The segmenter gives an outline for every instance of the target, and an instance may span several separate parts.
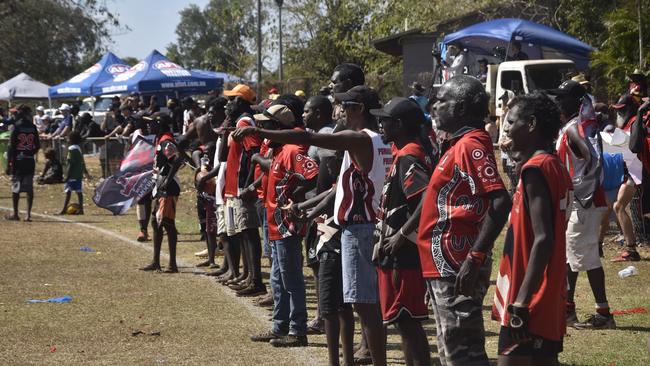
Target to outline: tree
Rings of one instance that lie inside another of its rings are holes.
[[[606,14],[604,18],[604,39],[599,48],[592,56],[592,65],[604,78],[604,90],[611,100],[620,94],[626,92],[627,74],[638,67],[639,48],[638,37],[639,28],[635,0],[627,0],[616,9]],[[649,30],[650,18],[650,9],[646,1],[642,11],[643,17],[642,21],[644,40],[644,44],[649,44],[650,40]],[[650,58],[650,49],[644,49],[644,60]]]
[[[167,46],[167,56],[174,61],[188,68],[198,68],[221,71],[244,76],[254,65],[253,53],[256,31],[255,8],[252,0],[211,0],[204,10],[195,5],[188,6],[180,12],[181,20],[176,29],[177,41]]]
[[[105,50],[105,46],[110,40],[109,29],[120,26],[119,22],[106,8],[103,1],[95,0],[6,0],[0,2],[0,35],[0,78],[5,79],[12,77],[21,72],[25,72],[37,79],[51,84],[60,82],[77,73],[86,66],[90,66]]]

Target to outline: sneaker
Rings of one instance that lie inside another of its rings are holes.
[[[574,327],[579,321],[577,317],[577,315],[575,311],[569,311],[567,314],[566,319],[566,323],[567,327]]]
[[[270,340],[270,344],[275,347],[305,347],[308,345],[307,336],[288,335]]]
[[[278,339],[284,337],[280,335],[277,335],[271,331],[266,331],[268,332],[261,333],[250,337],[251,341],[256,342],[267,342],[267,343],[275,339]]]
[[[591,315],[583,322],[574,324],[574,328],[579,329],[616,329],[616,324],[613,316],[611,313],[609,317],[596,313]]]
[[[635,250],[624,250],[621,254],[613,259],[612,258],[612,262],[617,262],[636,261],[640,261],[640,257],[639,253]]]
[[[252,297],[261,295],[266,294],[266,287],[262,285],[261,286],[251,285],[243,289],[236,292],[236,296],[241,297]]]
[[[324,323],[322,319],[318,318],[313,318],[307,325],[307,333],[310,334],[323,334],[325,333],[324,328]]]
[[[272,306],[274,305],[274,301],[272,296],[270,293],[265,296],[261,297],[256,303],[257,306],[264,307]]]

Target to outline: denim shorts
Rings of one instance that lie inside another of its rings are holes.
[[[376,269],[372,261],[375,225],[371,223],[366,224],[357,224],[346,226],[342,228],[341,242],[341,252],[343,283],[343,295],[345,303],[359,303],[372,304],[378,302],[378,295],[377,274]]]

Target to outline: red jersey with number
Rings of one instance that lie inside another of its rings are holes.
[[[230,136],[228,139],[228,150],[225,185],[224,193],[226,197],[237,197],[242,190],[246,188],[252,183],[251,166],[251,156],[258,151],[261,144],[261,140],[259,136],[253,134],[245,137],[240,143],[236,142]],[[236,127],[239,128],[249,126],[255,126],[254,120],[249,115],[244,115],[237,120]]]
[[[553,220],[553,245],[550,257],[539,286],[532,296],[529,303],[530,318],[529,331],[536,336],[551,340],[559,341],[566,332],[566,296],[567,291],[566,248],[565,238],[567,226],[567,209],[572,201],[572,187],[571,178],[557,156],[550,154],[542,154],[532,157],[522,168],[522,173],[529,169],[538,169],[544,177],[552,206]],[[514,195],[509,227],[506,236],[505,244],[497,278],[493,309],[493,313],[502,326],[508,326],[509,318],[506,306],[515,302],[524,279],[535,239],[532,221],[542,218],[531,217],[525,195],[524,185],[520,179]]]
[[[280,240],[294,235],[305,236],[307,227],[306,223],[292,220],[281,207],[288,205],[290,200],[295,203],[304,201],[304,193],[299,195],[295,191],[299,187],[318,175],[319,168],[317,163],[307,156],[307,147],[296,145],[283,145],[280,151],[278,151],[273,160],[269,171],[265,204],[267,212],[269,240]]]
[[[428,278],[455,277],[461,265],[473,245],[488,209],[489,200],[487,194],[494,191],[506,189],[497,170],[490,134],[481,129],[464,128],[453,136],[450,141],[450,147],[444,154],[434,169],[424,196],[424,202],[420,219],[418,234],[418,246],[423,275]]]

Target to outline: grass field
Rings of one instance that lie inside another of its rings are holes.
[[[254,307],[250,299],[239,299],[207,277],[195,275],[193,253],[205,247],[199,240],[194,195],[189,189],[189,169],[181,171],[184,190],[179,201],[177,224],[180,232],[179,253],[182,274],[176,275],[143,273],[135,269],[150,260],[149,243],[141,247],[131,240],[137,235],[137,223],[133,210],[122,216],[112,216],[109,212],[94,206],[90,199],[96,179],[85,183],[86,215],[57,218],[37,215],[32,223],[0,221],[0,365],[46,364],[67,365],[147,365],[170,364],[193,365],[321,365],[327,362],[325,336],[309,336],[310,347],[290,350],[275,349],[269,345],[249,342],[248,336],[269,327],[269,311]],[[584,331],[569,330],[561,360],[565,365],[650,365],[646,343],[650,337],[650,314],[617,315],[618,330]],[[609,301],[614,311],[642,307],[650,308],[650,261],[636,263],[640,275],[620,280],[615,273],[627,265],[610,263],[608,259],[615,255],[617,248],[612,244],[606,246],[605,268]],[[34,212],[49,215],[59,211],[63,200],[62,185],[37,187]],[[488,355],[495,360],[498,326],[488,318],[494,291],[490,291],[485,301]],[[580,318],[593,311],[593,300],[585,275],[580,275],[577,299]],[[391,327],[388,338],[388,356],[390,364],[403,365],[398,337]],[[0,207],[11,207],[8,176],[0,177]],[[40,299],[71,295],[74,301],[66,304],[26,304],[27,299]],[[310,270],[306,269],[308,290],[308,308],[311,317],[315,311],[315,297]],[[425,325],[435,360],[435,324],[429,320]],[[92,175],[99,176],[96,159],[86,158]],[[98,253],[81,252],[80,247],[90,247]],[[495,256],[500,254],[502,243],[496,243]],[[650,251],[643,247],[642,256],[649,259]]]

